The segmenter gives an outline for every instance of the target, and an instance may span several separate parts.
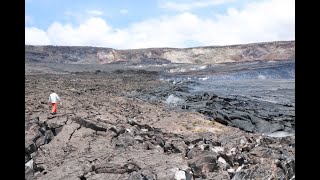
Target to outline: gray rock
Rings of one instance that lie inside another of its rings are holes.
[[[45,134],[44,138],[45,136],[44,144],[48,144],[54,137],[54,135],[52,131],[51,130],[47,130],[45,133]]]
[[[250,132],[254,132],[255,127],[251,122],[250,120],[236,119],[234,119],[231,121],[233,125],[245,131]]]
[[[211,152],[211,153],[206,152],[206,155],[203,155],[199,157],[193,159],[188,162],[188,164],[192,171],[195,177],[203,177],[203,178],[207,177],[208,173],[213,172],[213,171],[218,169],[217,156],[217,155]]]

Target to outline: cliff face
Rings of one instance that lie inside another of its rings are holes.
[[[271,42],[224,46],[212,46],[188,48],[156,48],[142,49],[116,50],[111,48],[91,47],[65,46],[37,46],[25,45],[25,62],[55,62],[64,63],[89,64],[124,63],[122,62],[139,63],[191,63],[206,64],[230,62],[250,61],[259,60],[291,60],[295,59],[295,41],[281,41],[277,42]]]

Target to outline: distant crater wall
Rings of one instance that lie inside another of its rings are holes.
[[[188,48],[155,48],[141,49],[119,50],[110,48],[92,47],[70,46],[39,46],[25,45],[25,62],[48,62],[87,64],[102,64],[122,62],[135,63],[143,63],[147,61],[149,63],[153,61],[156,63],[162,62],[181,63],[186,63],[209,64],[231,62],[249,61],[260,60],[295,60],[295,41],[278,41],[276,42],[271,42],[224,46],[212,46]]]

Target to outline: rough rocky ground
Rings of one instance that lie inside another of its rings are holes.
[[[223,121],[216,117],[210,118],[203,113],[178,110],[182,108],[172,108],[159,98],[159,100],[151,101],[144,99],[143,94],[154,92],[156,87],[163,87],[163,91],[154,97],[168,97],[170,88],[175,88],[169,82],[159,81],[160,73],[141,70],[124,70],[111,72],[88,72],[65,74],[26,75],[25,86],[25,99],[26,103],[25,114],[25,179],[85,179],[89,180],[98,179],[129,179],[133,180],[144,179],[185,179],[189,180],[194,179],[295,179],[295,136],[277,137],[264,136],[259,133],[250,133],[235,127],[222,125]],[[244,107],[222,97],[208,93],[190,97],[190,101],[202,99],[209,107],[215,104],[219,106],[227,100],[230,112]],[[56,89],[62,100],[63,105],[58,105],[58,113],[54,115],[49,115],[50,109],[47,101],[52,89]],[[245,114],[242,118],[247,118],[252,123],[252,119]],[[294,122],[293,118],[288,122]],[[290,123],[286,125],[293,127]]]

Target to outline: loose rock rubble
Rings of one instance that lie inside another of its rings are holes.
[[[163,101],[144,101],[142,93],[150,92],[159,97],[167,98],[171,91],[153,92],[155,87],[171,88],[170,83],[159,81],[159,74],[145,71],[129,71],[124,73],[119,72],[109,73],[102,72],[92,73],[81,73],[61,75],[31,75],[26,77],[25,141],[25,178],[29,180],[34,179],[81,179],[94,180],[101,179],[160,180],[177,179],[175,180],[226,179],[295,179],[295,136],[277,137],[264,136],[262,132],[275,132],[279,130],[278,125],[271,130],[265,127],[263,123],[259,118],[266,118],[258,113],[240,113],[245,107],[240,105],[238,100],[226,99],[209,93],[196,96],[190,96],[186,97],[188,108],[196,111],[182,111],[170,108]],[[53,87],[57,88],[57,94],[61,97],[63,105],[58,106],[58,113],[54,115],[49,114],[50,108],[47,102],[48,97]],[[211,109],[225,104],[224,113],[217,109],[215,113],[204,108]],[[244,121],[249,123],[239,128],[231,126]],[[294,122],[294,117],[290,113],[285,115],[289,122]],[[294,128],[294,123],[283,125],[282,130],[289,128]],[[206,106],[197,106],[198,102],[204,103]],[[279,116],[267,115],[272,119]]]

